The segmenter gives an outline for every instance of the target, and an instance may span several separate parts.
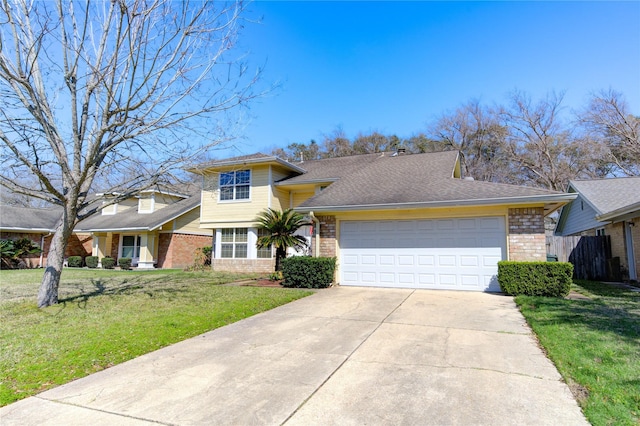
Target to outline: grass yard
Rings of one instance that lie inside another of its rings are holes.
[[[58,305],[43,309],[36,308],[36,295],[43,270],[0,270],[0,407],[4,405],[101,370],[163,347],[270,309],[308,295],[313,292],[294,289],[225,286],[219,285],[253,276],[208,272],[186,272],[174,270],[136,271],[112,271],[68,268],[63,272]]]
[[[516,302],[552,360],[576,396],[588,420],[594,425],[640,425],[640,293],[596,282],[575,281],[574,290],[591,298],[591,300],[575,300],[522,296],[516,297]]]

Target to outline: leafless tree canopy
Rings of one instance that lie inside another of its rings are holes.
[[[63,206],[64,213],[51,248],[51,252],[63,253],[66,238],[79,220],[96,211],[87,207],[87,194],[99,184],[102,191],[117,191],[126,197],[163,179],[190,157],[228,138],[228,112],[255,97],[253,90],[258,73],[250,73],[233,48],[242,26],[245,6],[242,2],[228,2],[148,0],[72,1],[0,0],[0,159],[4,165],[0,184],[16,194],[23,194]],[[49,265],[59,273],[63,261],[49,255]]]
[[[524,92],[516,91],[510,94],[505,105],[484,105],[474,99],[451,111],[445,112],[430,122],[423,133],[402,139],[395,135],[386,136],[376,132],[360,134],[351,141],[340,127],[326,136],[322,145],[297,143],[272,151],[284,158],[299,159],[301,155],[306,159],[325,158],[393,150],[402,146],[409,154],[450,150],[459,150],[462,173],[478,180],[535,186],[564,192],[570,179],[596,178],[640,174],[640,117],[631,114],[621,93],[610,90],[592,95],[587,106],[581,111],[569,111],[563,105],[563,94],[553,92],[536,101]]]
[[[38,2],[2,0],[0,40],[2,51],[0,55],[0,136],[5,173],[0,176],[0,183],[13,191],[65,205],[70,191],[86,194],[98,176],[104,190],[110,182],[121,188],[139,188],[152,184],[196,152],[227,137],[221,114],[253,97],[251,90],[256,75],[249,75],[245,66],[231,55],[241,22],[243,3],[174,2],[162,1]],[[40,185],[21,185],[25,177],[36,174]]]

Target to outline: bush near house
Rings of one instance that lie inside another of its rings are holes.
[[[97,268],[98,264],[98,257],[96,256],[89,256],[85,257],[85,265],[89,268]]]
[[[334,275],[336,264],[336,257],[320,257],[294,256],[282,260],[282,274],[285,281],[281,284],[285,287],[306,288],[325,288],[330,286],[334,279]]]
[[[83,263],[83,260],[81,256],[69,256],[67,260],[67,263],[68,267],[78,268],[82,267]]]
[[[7,239],[0,240],[0,246],[1,264],[0,269],[25,269],[28,265],[23,258],[30,255],[41,254],[41,249],[28,238],[21,238],[14,241]]]
[[[508,295],[523,295],[534,296],[563,297],[569,294],[572,282],[573,264],[566,262],[530,262],[500,261],[498,264],[498,281],[503,292]]]
[[[130,258],[119,258],[118,260],[118,264],[121,269],[124,270],[129,270],[131,269],[132,259]]]
[[[104,257],[101,262],[102,266],[102,268],[107,269],[114,269],[116,263],[115,259],[114,259],[110,257]]]

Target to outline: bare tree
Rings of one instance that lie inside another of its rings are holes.
[[[4,169],[0,184],[13,192],[44,200],[62,207],[63,213],[54,234],[38,298],[38,307],[45,307],[57,303],[59,282],[68,238],[79,221],[96,212],[98,208],[88,203],[87,195],[98,180],[104,188],[114,181],[120,194],[113,202],[154,184],[185,162],[189,157],[228,137],[225,132],[227,112],[253,98],[254,84],[259,73],[249,73],[233,48],[243,21],[245,6],[242,2],[211,3],[206,1],[133,0],[91,1],[58,0],[54,3],[25,0],[0,0],[0,154]],[[29,175],[37,177],[37,185],[21,185]]]
[[[439,150],[456,150],[460,152],[461,166],[463,175],[486,181],[503,182],[515,182],[517,179],[509,165],[506,153],[506,138],[507,130],[500,123],[495,112],[489,108],[482,105],[476,100],[472,100],[457,109],[452,113],[442,115],[435,123],[430,126],[429,139],[438,141]]]
[[[538,102],[533,102],[527,94],[516,92],[512,94],[510,106],[502,109],[501,116],[505,127],[509,129],[508,140],[510,159],[519,169],[524,183],[559,191],[564,191],[570,179],[592,177],[590,172],[594,159],[598,156],[597,147],[589,144],[575,135],[575,130],[562,120],[562,108],[563,94],[551,93]]]
[[[580,121],[586,128],[590,139],[603,141],[606,151],[606,161],[613,165],[612,174],[619,172],[629,176],[640,175],[640,118],[631,114],[628,110],[628,106],[622,94],[613,90],[607,90],[593,95],[588,106],[579,116]]]

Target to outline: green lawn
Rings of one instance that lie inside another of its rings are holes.
[[[36,295],[43,270],[0,271],[0,406],[4,405],[117,364],[154,350],[273,308],[313,293],[294,289],[225,286],[219,285],[251,276],[208,272],[189,272],[160,270],[139,272],[78,269],[65,269],[60,288],[60,304],[44,309],[36,308]]]
[[[591,298],[591,300],[575,300],[522,296],[516,297],[516,302],[552,360],[576,396],[588,420],[594,425],[640,425],[640,293],[596,282],[576,281],[573,289]]]

